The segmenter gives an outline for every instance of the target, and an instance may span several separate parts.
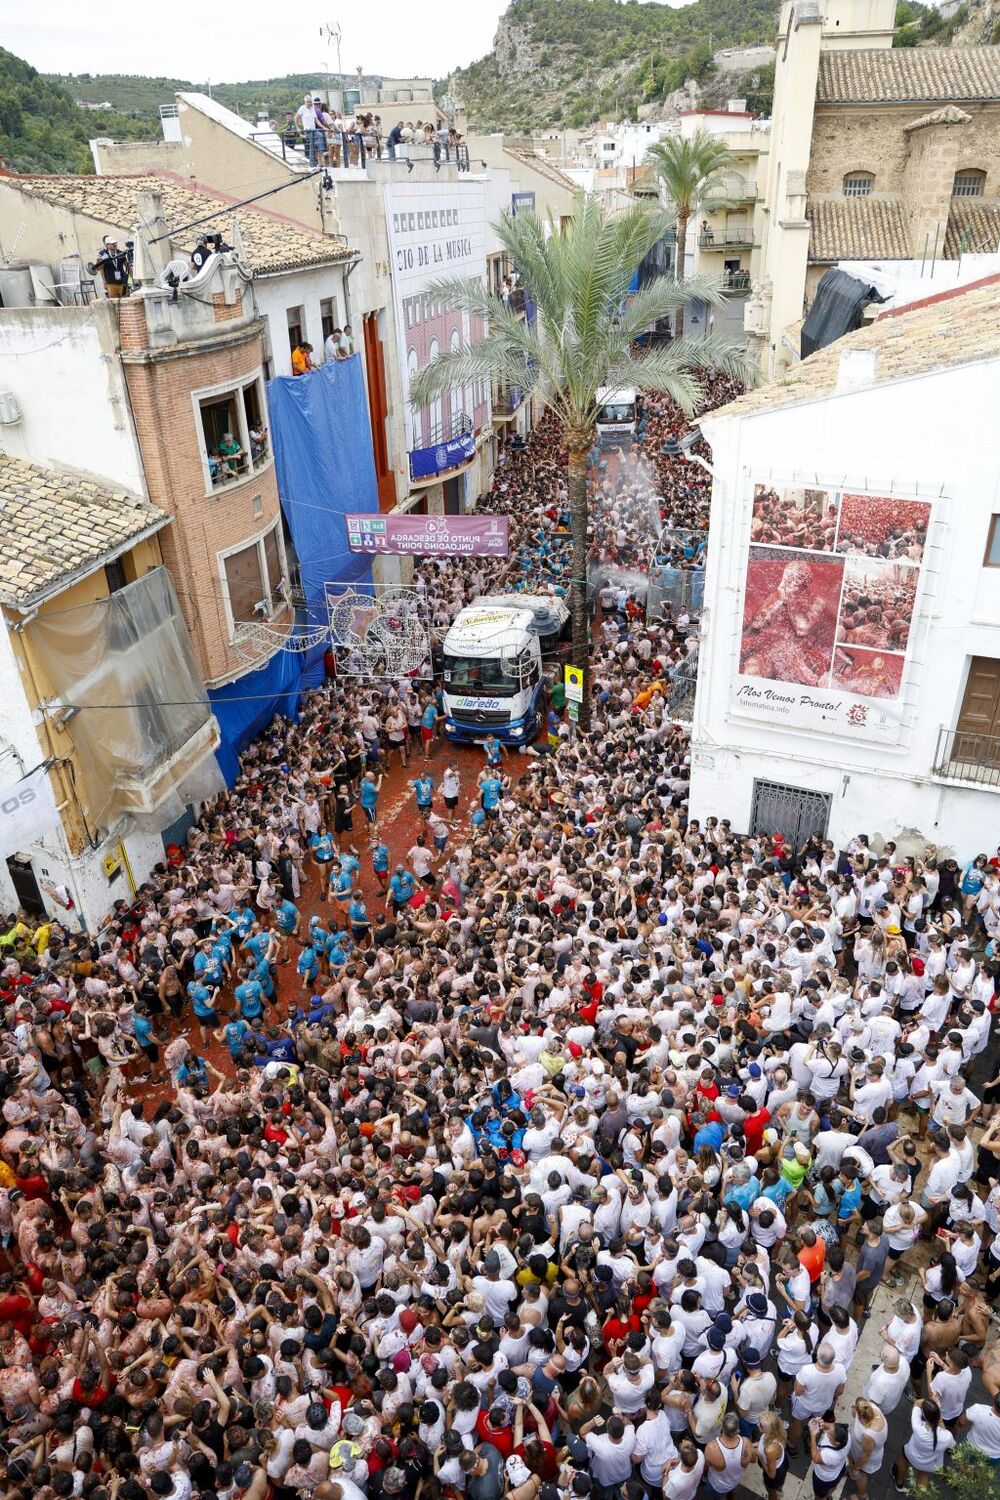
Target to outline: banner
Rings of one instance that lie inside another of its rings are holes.
[[[413,449],[410,453],[411,477],[415,479],[430,477],[459,466],[475,457],[475,434],[471,431],[449,440],[429,447]]]
[[[738,660],[732,688],[732,710],[744,716],[774,720],[789,728],[839,734],[885,744],[898,744],[902,730],[904,682],[932,506],[926,501],[832,489],[760,484],[754,486]]]
[[[7,852],[15,852],[24,847],[30,848],[44,833],[59,825],[60,820],[47,771],[41,766],[0,793],[0,848]]]
[[[508,518],[504,516],[401,515],[375,516],[364,514],[346,514],[348,546],[352,552],[434,556],[479,556],[508,557]]]

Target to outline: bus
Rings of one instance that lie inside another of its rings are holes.
[[[635,435],[638,403],[635,389],[601,388],[597,394],[598,410],[596,424],[599,445],[607,445],[622,442],[630,442]]]

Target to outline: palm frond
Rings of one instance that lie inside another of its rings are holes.
[[[539,368],[518,352],[488,338],[474,345],[440,353],[423,368],[411,377],[409,384],[410,405],[419,410],[447,391],[459,386],[483,379],[508,387],[532,388],[538,379]]]

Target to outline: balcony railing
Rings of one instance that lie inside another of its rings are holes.
[[[209,467],[213,491],[241,480],[260,469],[267,462],[269,455],[269,445],[266,436],[257,441],[252,441],[250,454],[244,452],[228,457],[215,453],[209,453]]]
[[[722,291],[732,293],[749,293],[751,283],[749,271],[727,271],[722,278]]]
[[[525,390],[519,386],[507,389],[498,389],[493,392],[492,407],[495,416],[510,418],[514,416],[525,399]]]
[[[996,736],[942,727],[939,730],[934,766],[934,774],[948,779],[975,782],[983,786],[1000,789],[1000,736]]]
[[[705,232],[699,232],[698,239],[699,248],[709,250],[718,250],[722,251],[735,248],[753,248],[753,233],[749,228],[741,230],[728,230],[722,233],[716,234],[711,231]]]
[[[739,202],[757,202],[757,184],[753,177],[726,177],[715,195],[705,197],[705,209],[711,213],[712,205]]]

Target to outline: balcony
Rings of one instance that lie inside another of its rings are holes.
[[[726,175],[723,179],[723,183],[720,189],[719,197],[726,200],[730,203],[739,202],[753,202],[757,200],[758,193],[756,181],[741,174]],[[705,207],[709,212],[712,206],[710,200],[706,200]]]
[[[513,387],[508,389],[498,389],[494,391],[492,402],[492,411],[495,419],[509,420],[514,417],[525,399],[525,390],[521,387]]]
[[[1000,737],[942,727],[939,730],[933,769],[935,775],[950,780],[975,783],[983,787],[1000,790]]]
[[[731,229],[717,235],[711,231],[698,233],[698,247],[703,250],[724,252],[735,249],[752,249],[754,244],[752,228],[744,229]]]
[[[476,456],[476,432],[470,415],[460,412],[432,424],[425,444],[411,449],[409,453],[411,484],[418,487],[436,482],[438,476],[451,474],[455,470],[467,467]],[[422,427],[416,435],[422,438]]]
[[[735,295],[745,294],[749,293],[751,285],[750,272],[745,270],[725,272],[722,279],[721,288],[724,293]]]

